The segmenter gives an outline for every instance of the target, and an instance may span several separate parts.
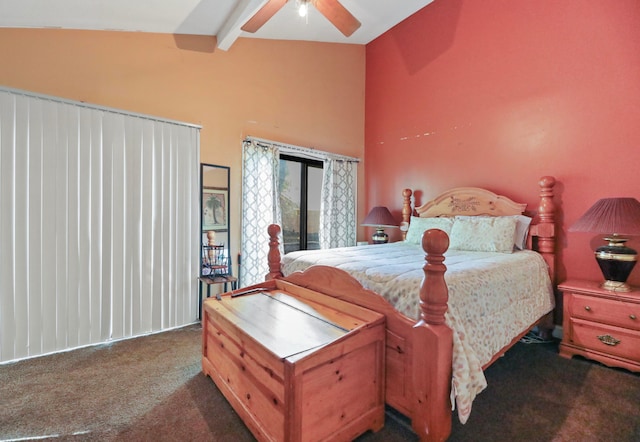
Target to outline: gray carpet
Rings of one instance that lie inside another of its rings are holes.
[[[17,362],[0,366],[0,440],[119,441],[254,441],[252,436],[209,378],[202,374],[200,365],[201,331],[199,324],[163,333]],[[558,357],[556,344],[518,344],[486,371],[489,387],[476,400],[468,424],[460,425],[455,416],[451,441],[640,441],[640,376],[623,370],[612,369],[578,358],[568,360]],[[363,434],[357,441],[417,441],[404,417],[389,408],[383,431]]]

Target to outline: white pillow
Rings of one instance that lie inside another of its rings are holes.
[[[477,251],[509,253],[513,252],[516,227],[517,221],[515,217],[508,216],[502,217],[474,216],[456,216],[452,228],[450,236],[450,249],[456,250]]]
[[[532,221],[532,218],[524,215],[517,215],[513,216],[516,220],[516,226],[514,238],[514,245],[517,249],[522,250],[526,249],[526,244],[528,233],[529,227]]]
[[[438,229],[442,230],[449,235],[453,225],[453,219],[446,217],[434,217],[424,218],[412,216],[410,222],[405,241],[408,243],[421,245],[422,235],[426,230],[433,229]]]

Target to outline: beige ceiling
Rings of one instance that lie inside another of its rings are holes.
[[[312,7],[307,18],[298,17],[295,0],[291,0],[278,12],[255,34],[245,33],[240,28],[267,0],[0,0],[0,27],[60,28],[66,29],[132,31],[179,34],[189,34],[217,36],[218,48],[228,50],[238,37],[243,37],[362,44],[366,44],[434,0],[341,0],[342,4],[363,24],[351,37],[344,37],[325,17]]]

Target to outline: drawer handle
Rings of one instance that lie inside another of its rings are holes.
[[[629,316],[631,320],[636,320],[637,318],[635,314],[630,314]]]
[[[597,337],[600,341],[606,345],[613,346],[614,346],[620,343],[621,341],[609,335],[599,335],[601,336],[597,336]]]
[[[583,308],[587,311],[591,311],[591,307],[590,306],[586,306]]]

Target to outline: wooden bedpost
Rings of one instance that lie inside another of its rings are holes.
[[[551,176],[546,176],[539,179],[540,193],[540,200],[538,210],[538,222],[532,226],[533,232],[533,236],[537,238],[537,246],[533,248],[538,251],[543,257],[549,267],[549,273],[554,287],[556,283],[555,252],[556,243],[555,236],[555,211],[554,194],[553,189],[556,182],[555,178]]]
[[[532,241],[535,237],[536,242],[532,248],[541,254],[547,264],[550,278],[555,291],[557,281],[556,272],[556,262],[555,215],[556,207],[554,201],[554,194],[553,189],[556,182],[555,178],[551,176],[544,176],[539,180],[540,192],[540,200],[538,208],[538,218],[537,223],[533,227],[533,234]],[[538,332],[541,338],[546,340],[551,338],[555,325],[554,314],[552,310],[538,325]]]
[[[407,188],[403,190],[402,194],[403,196],[402,221],[400,225],[400,229],[402,234],[402,239],[405,241],[408,228],[410,222],[410,218],[413,212],[412,208],[411,203],[412,190]]]
[[[284,276],[281,270],[281,256],[279,246],[279,237],[281,230],[280,226],[277,224],[272,224],[268,226],[269,244],[268,260],[269,272],[265,277],[266,280],[279,278]]]
[[[445,314],[447,310],[448,290],[444,277],[446,269],[443,256],[449,245],[449,239],[446,233],[438,229],[429,229],[422,236],[422,246],[426,254],[426,263],[423,268],[424,276],[420,290],[420,319],[413,328],[413,384],[417,403],[412,416],[412,427],[422,440],[433,441],[444,441],[451,434],[451,413],[450,394],[452,371],[453,335],[451,330],[445,323]]]

